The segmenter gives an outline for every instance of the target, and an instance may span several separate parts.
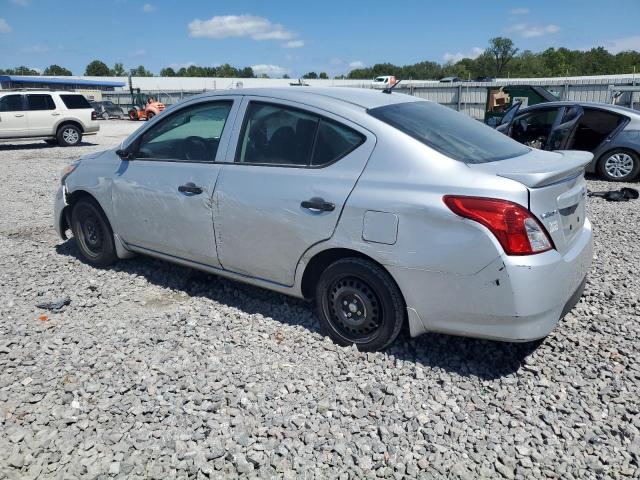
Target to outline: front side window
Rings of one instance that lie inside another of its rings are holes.
[[[27,94],[27,102],[28,110],[32,111],[45,110],[55,110],[55,105],[51,95],[41,94]]]
[[[232,105],[232,101],[217,101],[188,106],[162,120],[156,125],[143,134],[140,141],[136,157],[149,159],[183,161],[206,162],[214,161],[223,130]]]
[[[528,148],[516,142],[512,139],[474,119],[444,106],[428,101],[416,101],[389,105],[368,110],[369,114],[399,130],[452,159],[466,163],[484,163],[519,156],[530,152]]]
[[[0,112],[11,112],[22,111],[24,110],[22,102],[22,95],[6,95],[0,99]]]
[[[90,104],[87,99],[83,96],[78,94],[61,94],[60,97],[65,105],[69,109],[90,109],[92,108]]]
[[[283,106],[253,102],[248,107],[237,153],[236,162],[243,163],[290,166],[322,166],[330,164],[346,155],[363,143],[365,136],[343,125],[308,112]]]
[[[542,109],[529,113],[525,114],[515,119],[512,126],[512,138],[521,143],[535,148],[544,149],[558,113],[558,109]]]

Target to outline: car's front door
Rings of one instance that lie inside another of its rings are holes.
[[[26,99],[27,109],[26,113],[29,129],[30,136],[40,136],[51,135],[55,133],[53,128],[58,118],[61,114],[60,110],[56,106],[52,97],[50,94],[27,94]]]
[[[214,197],[216,208],[214,218],[219,259],[224,269],[286,285],[293,285],[297,265],[304,252],[311,246],[332,236],[343,207],[358,178],[366,164],[375,144],[375,136],[361,127],[318,110],[283,101],[246,98],[241,109],[245,118],[237,123],[231,143],[236,145],[235,153],[230,147],[226,164],[219,175]]]
[[[5,138],[24,137],[29,135],[28,128],[27,118],[25,114],[24,99],[23,95],[19,94],[9,94],[0,98],[0,138]]]
[[[232,124],[240,101],[231,96],[193,102],[155,122],[126,148],[122,155],[133,154],[134,160],[123,160],[113,179],[112,198],[117,232],[127,244],[133,247],[218,267],[212,213],[212,196],[221,165],[215,161],[224,158]]]
[[[584,110],[581,106],[576,104],[565,108],[561,113],[562,117],[561,121],[556,121],[548,137],[545,147],[546,150],[562,150],[567,149],[571,146],[581,120],[584,114]]]

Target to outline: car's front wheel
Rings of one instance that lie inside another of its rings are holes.
[[[637,176],[640,171],[640,159],[637,153],[623,149],[617,149],[609,152],[602,156],[598,164],[598,169],[601,177],[607,180],[620,182],[631,181]]]
[[[74,146],[80,143],[82,138],[82,132],[79,127],[71,124],[61,126],[58,130],[57,135],[57,143],[61,146]]]
[[[84,260],[91,265],[97,267],[105,267],[117,261],[117,257],[112,229],[104,213],[97,203],[91,199],[83,198],[78,201],[73,207],[71,215],[71,228],[81,255]]]
[[[321,275],[316,287],[316,297],[320,318],[321,330],[335,342],[344,346],[355,344],[361,351],[376,351],[384,349],[394,341],[400,332],[406,316],[406,309],[401,292],[391,277],[382,267],[368,260],[359,258],[345,258],[337,261],[327,267]]]

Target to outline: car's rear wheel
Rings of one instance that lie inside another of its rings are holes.
[[[322,331],[335,342],[344,346],[355,344],[360,350],[375,351],[384,349],[396,339],[405,321],[406,311],[402,294],[393,280],[383,268],[370,261],[359,258],[345,258],[335,262],[325,269],[321,275],[316,287],[316,297]]]
[[[601,177],[607,180],[620,182],[631,181],[637,176],[640,171],[640,159],[637,153],[624,149],[615,149],[603,155],[598,163],[598,170]]]
[[[81,142],[82,136],[82,132],[79,127],[71,124],[62,125],[58,130],[57,135],[57,143],[61,146],[73,146],[77,145]]]
[[[108,266],[117,260],[117,256],[115,248],[113,233],[109,223],[102,210],[96,202],[91,199],[83,198],[78,201],[73,207],[71,218],[71,228],[82,257],[88,264],[98,267]]]

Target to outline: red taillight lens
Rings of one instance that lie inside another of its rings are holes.
[[[91,114],[91,120],[97,120],[97,113],[96,111],[92,111]]]
[[[544,252],[553,248],[550,238],[544,228],[529,211],[520,205],[506,200],[478,197],[456,196],[444,196],[443,201],[457,215],[476,221],[489,229],[499,241],[505,252],[509,255],[526,255]]]

